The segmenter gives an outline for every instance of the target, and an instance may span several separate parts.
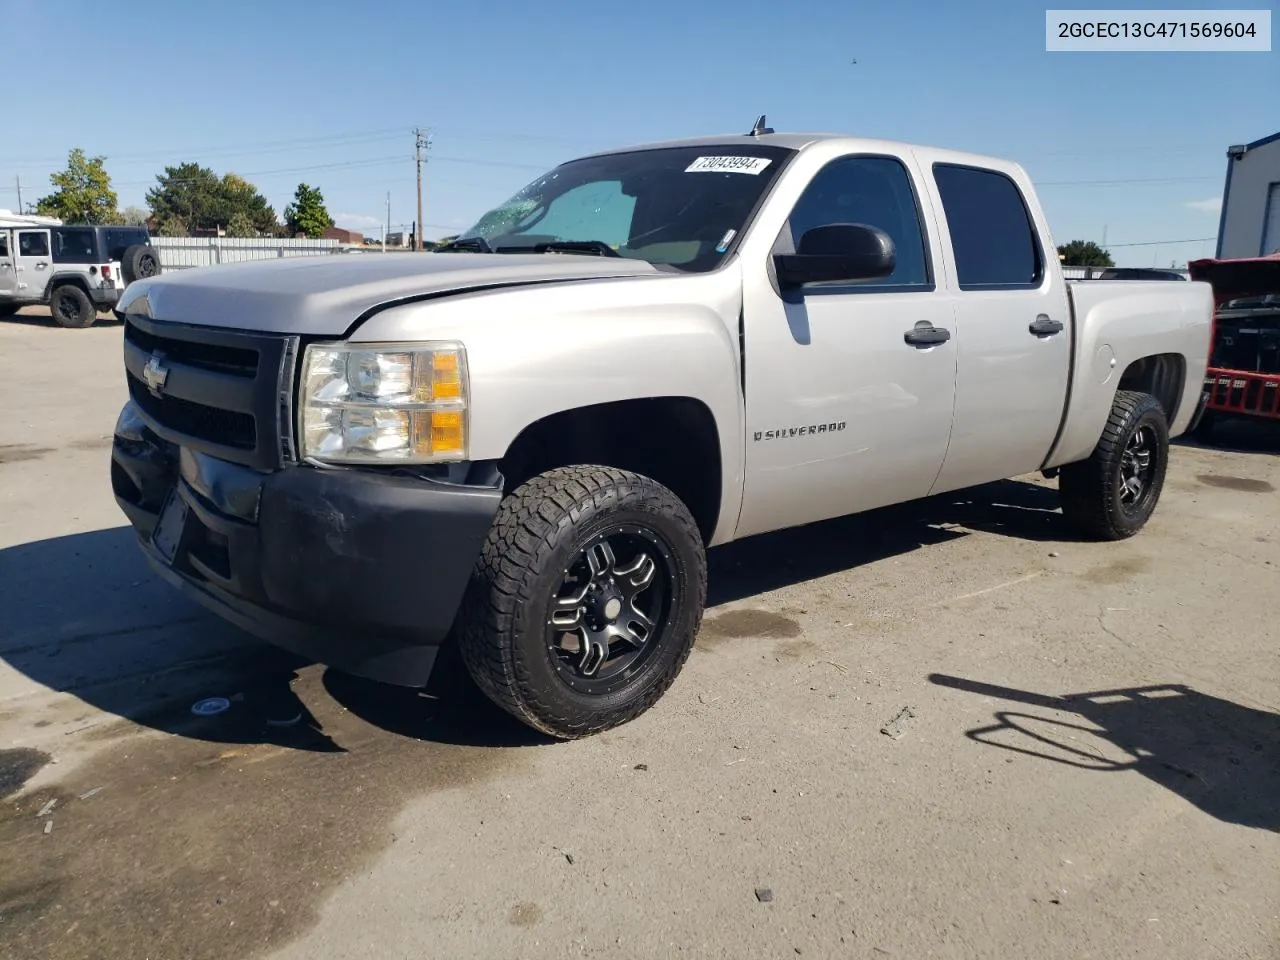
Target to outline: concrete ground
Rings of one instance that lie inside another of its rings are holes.
[[[1280,957],[1280,635],[1275,600],[1280,578],[1280,440],[1274,431],[1238,427],[1215,449],[1178,444],[1160,510],[1137,539],[1106,545],[1074,541],[1060,522],[1052,483],[1030,477],[712,551],[712,608],[687,669],[655,709],[630,725],[580,743],[548,744],[485,705],[453,662],[444,664],[426,693],[382,688],[277,654],[203,614],[146,573],[108,490],[109,436],[123,396],[118,324],[62,331],[30,312],[0,325],[0,900],[0,956],[18,958],[394,958],[691,957],[1272,958]],[[206,695],[232,698],[230,711],[202,719],[188,708]]]

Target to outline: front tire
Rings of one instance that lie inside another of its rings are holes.
[[[457,635],[461,656],[476,684],[492,701],[529,726],[559,739],[577,739],[626,723],[649,709],[669,688],[687,660],[700,624],[706,598],[706,565],[703,541],[688,508],[669,490],[648,477],[604,466],[573,466],[552,470],[534,477],[502,502],[475,569],[459,619]]]
[[[1097,540],[1119,540],[1133,536],[1143,528],[1155,509],[1163,488],[1169,456],[1169,439],[1166,415],[1161,404],[1151,395],[1129,391],[1118,391],[1101,438],[1088,459],[1062,467],[1059,482],[1060,499],[1065,519],[1086,535]]]
[[[83,329],[91,326],[97,318],[97,309],[87,293],[79,287],[71,284],[67,284],[53,289],[50,299],[50,308],[53,319],[62,327]]]

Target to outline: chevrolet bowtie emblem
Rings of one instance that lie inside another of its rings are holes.
[[[153,354],[149,358],[142,371],[142,377],[151,393],[157,396],[161,395],[169,374],[169,369],[163,364],[163,356],[159,354]]]

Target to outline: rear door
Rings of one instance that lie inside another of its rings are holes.
[[[0,228],[0,304],[14,300],[17,295],[17,278],[11,245],[12,234],[8,228]]]
[[[949,281],[953,293],[960,348],[956,378],[954,419],[946,460],[932,492],[939,493],[1039,470],[1053,445],[1065,408],[1073,348],[1070,307],[1061,271],[1051,266],[1056,254],[1033,194],[1016,180],[1017,172],[937,161],[931,165],[939,206],[949,234]]]
[[[43,296],[51,273],[50,238],[50,231],[46,229],[20,229],[13,231],[16,236],[16,247],[14,260],[17,281],[16,286],[19,297],[25,299],[38,299]]]

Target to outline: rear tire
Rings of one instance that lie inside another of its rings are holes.
[[[91,326],[97,318],[97,308],[84,290],[74,284],[65,284],[53,290],[50,299],[50,309],[54,320],[62,327],[83,329]]]
[[[1161,404],[1151,395],[1128,391],[1118,391],[1101,438],[1089,459],[1062,466],[1059,482],[1060,500],[1065,518],[1083,534],[1098,540],[1119,540],[1133,536],[1143,528],[1153,512],[1161,494],[1168,464],[1169,440],[1166,416]]]
[[[690,655],[706,601],[706,553],[697,526],[685,505],[668,489],[647,477],[602,465],[558,468],[536,476],[507,497],[499,508],[467,592],[456,633],[462,658],[478,687],[496,704],[532,728],[559,739],[577,739],[626,723],[649,709],[668,690]]]
[[[126,284],[160,274],[161,270],[157,252],[153,246],[142,244],[128,246],[121,256],[121,272]]]

